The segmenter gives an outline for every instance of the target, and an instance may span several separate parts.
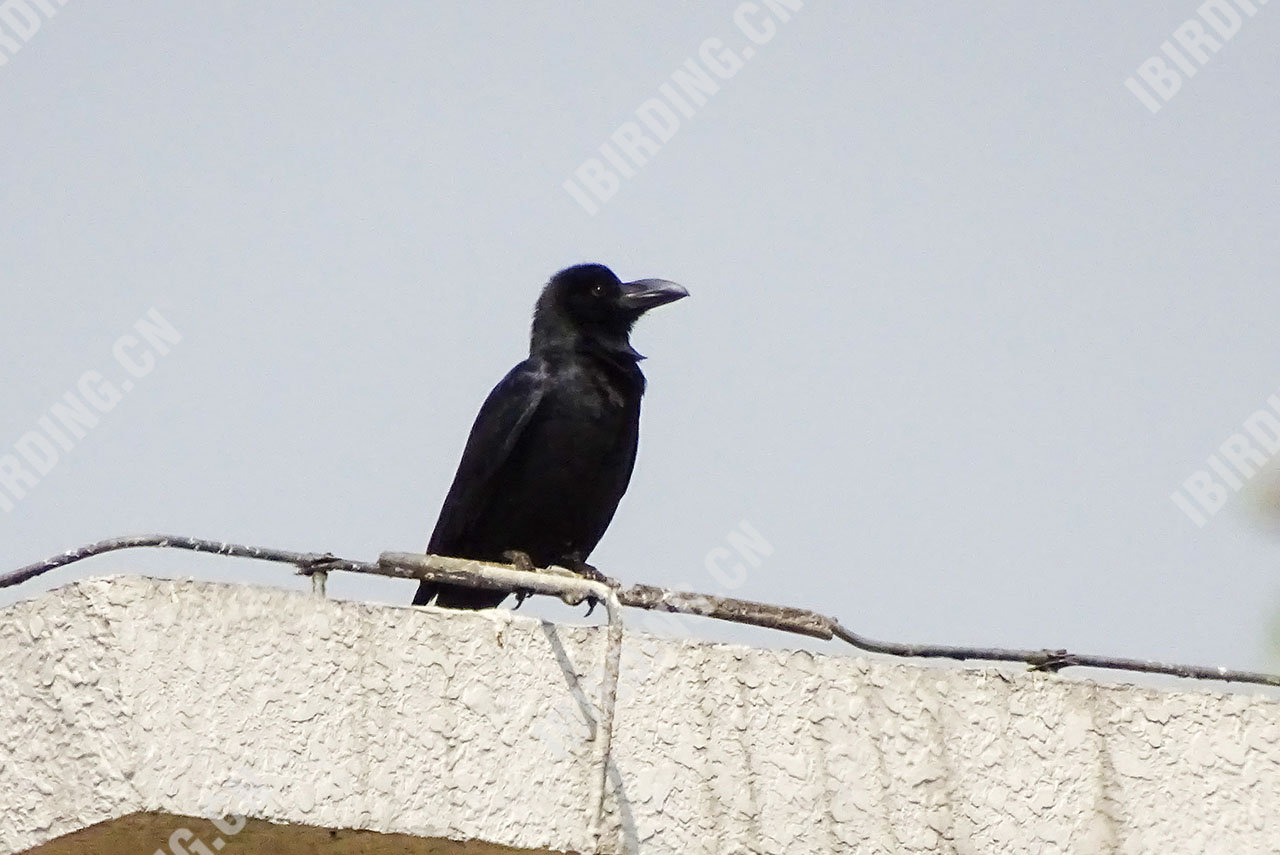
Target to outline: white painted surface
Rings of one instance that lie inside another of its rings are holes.
[[[592,851],[590,718],[602,668],[604,630],[548,625],[504,613],[472,614],[334,602],[272,589],[119,576],[80,582],[0,613],[0,854],[19,851],[98,822],[140,811],[195,815],[241,810],[278,822],[485,841],[530,849]],[[625,643],[607,851],[650,853],[1147,853],[1200,855],[1280,852],[1280,702],[1242,694],[1106,686],[1048,675],[931,668],[885,661],[664,640],[634,634]]]

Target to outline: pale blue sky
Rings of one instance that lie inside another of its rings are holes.
[[[649,378],[637,475],[594,561],[613,576],[821,609],[866,633],[900,640],[1052,647],[1245,667],[1266,667],[1268,622],[1280,603],[1280,540],[1256,526],[1239,497],[1199,529],[1168,498],[1280,385],[1277,362],[1280,112],[1273,80],[1280,9],[1265,7],[1154,117],[1123,85],[1199,3],[808,3],[592,218],[560,186],[710,36],[745,45],[732,20],[737,3],[608,4],[243,2],[98,5],[72,0],[0,69],[0,275],[5,295],[1,455],[89,370],[122,376],[111,346],[154,306],[184,338],[0,523],[0,566],[11,567],[111,534],[163,531],[360,557],[424,547],[476,410],[493,383],[525,353],[529,313],[541,283],[558,268],[586,259],[610,264],[623,278],[661,276],[685,283],[693,297],[647,317],[634,336]],[[281,567],[169,554],[124,553],[0,594],[0,604],[85,575],[122,570],[299,586]],[[732,593],[719,589],[703,560],[745,518],[775,549]],[[413,584],[344,577],[330,582],[336,595],[408,603]],[[800,642],[697,624],[696,631],[762,643]]]

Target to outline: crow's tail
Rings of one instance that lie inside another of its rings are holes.
[[[413,605],[424,605],[431,604],[433,599],[437,607],[474,610],[497,607],[507,596],[505,592],[480,589],[423,581],[420,585],[413,601]]]

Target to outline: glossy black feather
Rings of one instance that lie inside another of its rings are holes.
[[[530,357],[513,369],[490,393],[476,419],[428,547],[429,553],[502,562],[511,549],[527,553],[536,566],[584,562],[605,532],[628,485],[636,457],[640,408],[645,382],[628,339],[631,325],[648,306],[641,300],[647,287],[649,304],[656,305],[684,296],[672,283],[622,283],[603,266],[585,265],[557,273],[544,291],[536,309]],[[498,605],[506,594],[422,582],[413,603],[461,608],[484,608]]]

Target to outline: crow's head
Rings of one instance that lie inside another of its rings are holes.
[[[664,279],[647,279],[624,283],[607,267],[597,264],[584,264],[568,268],[554,275],[544,289],[535,307],[532,337],[534,348],[581,343],[594,343],[610,349],[632,352],[626,341],[633,324],[647,310],[685,297],[689,294],[682,286]]]

